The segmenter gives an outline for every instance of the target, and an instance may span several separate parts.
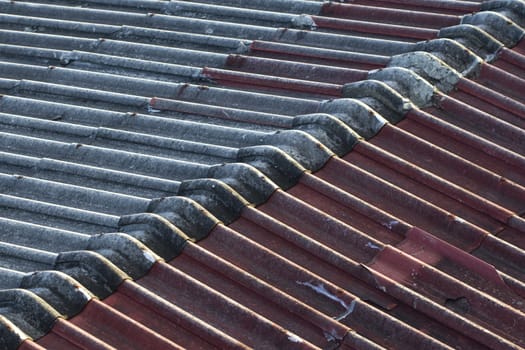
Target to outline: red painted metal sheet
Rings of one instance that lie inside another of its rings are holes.
[[[370,143],[406,160],[410,161],[414,164],[456,184],[502,206],[504,208],[493,208],[501,213],[501,221],[506,221],[503,211],[512,210],[518,212],[522,211],[525,198],[524,188],[507,180],[496,174],[452,153],[443,150],[419,138],[388,124]],[[352,152],[347,156],[352,158]]]
[[[210,68],[204,68],[202,72],[202,77],[210,79],[223,86],[230,87],[249,87],[253,89],[261,88],[275,90],[282,92],[296,92],[324,96],[341,96],[342,85],[332,84],[295,79],[264,75],[239,72]]]
[[[250,52],[256,56],[268,57],[276,59],[293,60],[297,60],[301,62],[305,62],[349,68],[367,70],[381,68],[387,65],[389,60],[388,56],[366,55],[344,55],[337,51],[326,49],[316,49],[300,46],[284,45],[279,43],[267,42],[255,40],[250,44]]]
[[[512,302],[514,294],[509,296],[508,290],[509,286],[502,288],[494,286],[486,287],[494,277],[486,278],[491,273],[471,269],[479,260],[471,256],[468,260],[466,255],[456,248],[434,236],[425,236],[419,228],[411,227],[398,218],[385,213],[363,201],[355,200],[354,197],[342,191],[311,175],[304,175],[300,183],[288,192],[310,204],[315,204],[326,213],[345,222],[347,212],[351,210],[369,214],[366,222],[356,216],[352,217],[350,223],[361,229],[382,242],[400,247],[406,246],[410,248],[413,241],[416,246],[422,241],[428,239],[434,244],[441,243],[440,249],[444,250],[443,246],[451,248],[450,256],[431,253],[427,259],[419,258],[424,261],[435,266],[449,274],[461,280],[469,280],[471,284],[491,295]],[[379,233],[369,222],[373,218],[378,226],[388,227],[390,235]],[[511,283],[511,288],[519,295],[523,295],[523,285],[516,285],[505,276],[506,284]],[[478,267],[484,266],[485,271],[489,267],[485,262]],[[482,248],[486,243],[492,241],[487,239],[481,244]],[[523,237],[522,233],[511,237]],[[488,261],[493,261],[495,257],[490,257]],[[522,253],[517,259],[523,259]],[[395,231],[399,235],[392,235]]]
[[[351,193],[415,226],[420,227],[464,250],[470,251],[478,247],[488,233],[481,229],[422,199],[415,196],[392,185],[388,182],[343,160],[333,158],[326,164],[324,168],[317,172],[316,175],[347,192]]]
[[[502,48],[499,53],[496,61],[492,62],[493,65],[502,69],[506,72],[510,73],[522,79],[525,79],[525,56],[511,49],[507,48]]]
[[[463,78],[458,83],[456,87],[459,93],[452,93],[451,96],[461,100],[479,109],[489,113],[510,123],[521,128],[525,127],[525,106],[519,92],[525,88],[525,80],[520,79],[513,76],[502,71],[498,68],[486,65],[487,68],[482,68],[479,83]],[[494,77],[494,75],[499,75],[499,77]]]
[[[500,271],[507,273],[512,277],[520,281],[525,281],[525,272],[523,268],[525,261],[525,256],[523,250],[518,248],[503,240],[491,235],[488,235],[477,249],[471,252],[472,254],[493,265]]]
[[[246,345],[230,337],[198,319],[172,304],[168,302],[135,283],[130,281],[125,281],[119,288],[117,292],[113,294],[108,298],[104,300],[104,303],[124,314],[131,316],[145,326],[159,334],[175,342],[182,347],[192,349],[247,349]]]
[[[301,227],[299,227],[299,223],[293,221],[293,218],[291,221],[288,217],[287,219],[280,219],[288,225],[292,224],[292,226],[296,227],[296,229],[302,232],[306,230],[310,231],[311,229],[310,227],[315,224],[311,221],[303,223]],[[291,209],[293,208],[289,205],[284,205],[283,203],[283,209],[284,207],[288,208],[288,211],[292,211],[292,215],[297,211],[300,216],[300,211],[296,209]],[[316,227],[323,227],[323,226],[326,221],[327,220],[315,223]],[[278,198],[279,202],[282,199],[274,196],[270,201],[262,206],[266,206],[270,204],[274,198]],[[273,218],[277,215],[273,211],[271,214]],[[268,210],[265,208],[262,209],[266,212]],[[477,329],[476,331],[477,333],[481,330]],[[277,205],[277,203],[276,203],[272,205]],[[443,274],[440,275],[443,276]]]
[[[183,349],[180,346],[141,324],[131,315],[126,315],[97,300],[91,300],[80,314],[71,320],[73,324],[101,340],[111,345],[120,349],[142,349],[146,348],[165,349]]]
[[[516,290],[513,285],[505,283],[504,278],[508,281],[506,277],[501,275],[493,266],[480,259],[461,250],[443,241],[414,226],[406,235],[406,239],[395,247],[415,258],[430,265],[437,267],[442,271],[460,280],[477,289],[495,297],[500,300],[515,308],[523,311],[525,307],[523,303],[523,290]]]
[[[281,224],[277,227],[278,223],[270,217],[261,216],[252,209],[242,214],[248,219],[241,219],[232,224],[240,232],[259,242],[272,249],[272,251],[289,258],[321,276],[348,288],[373,303],[389,310],[397,309],[395,302],[391,301],[385,296],[381,296],[379,291],[367,287],[344,271],[348,271],[344,264],[340,263],[330,268],[326,263],[335,264],[334,256],[325,260],[321,260],[314,256],[305,254],[285,241],[273,238],[269,241],[274,244],[268,244],[269,238],[276,234],[284,235],[290,229]],[[368,311],[356,320],[357,324],[348,324],[356,329],[364,326],[368,329],[361,331],[372,339],[381,342],[387,341],[393,346],[393,341],[402,341],[407,348],[407,341],[417,340],[417,334],[410,333],[409,329],[391,321],[387,318]],[[373,326],[380,324],[391,324],[388,328],[392,333],[387,337]],[[315,245],[310,244],[304,248],[314,252]],[[410,312],[401,312],[402,317],[409,318]],[[273,269],[272,265],[264,265],[269,269]],[[292,238],[286,235],[287,240]],[[272,277],[272,272],[267,276]],[[353,314],[355,318],[356,310]]]
[[[521,230],[521,226],[512,223],[510,218],[522,212],[525,201],[525,189],[519,185],[507,180],[499,175],[475,165],[471,162],[440,149],[395,127],[387,126],[370,142],[384,149],[388,149],[391,153],[410,161],[421,169],[412,167],[408,164],[393,160],[382,161],[382,167],[400,170],[402,165],[404,174],[412,174],[411,177],[428,186],[428,193],[409,184],[402,185],[402,179],[390,170],[386,172],[368,160],[368,153],[363,156],[352,152],[344,158],[352,162],[365,162],[369,168],[384,172],[381,177],[385,179],[392,179],[392,182],[437,205],[450,211],[461,218],[466,219],[492,233],[496,234],[508,226]],[[443,198],[432,194],[432,190],[438,190],[449,197],[458,200],[456,204],[450,202]],[[431,178],[421,170],[427,170],[438,176]],[[439,177],[449,181],[455,185],[443,181]],[[471,209],[464,208],[467,204]],[[493,220],[483,214],[488,214]],[[383,153],[383,158],[388,156]]]
[[[278,348],[300,348],[305,349],[316,348],[311,344],[304,340],[297,342],[289,339],[290,335],[285,329],[255,313],[246,306],[241,305],[208,287],[203,283],[164,263],[157,263],[152,269],[149,274],[138,281],[139,284],[169,302],[174,304],[210,324],[221,331],[251,347],[256,346]]]
[[[505,229],[497,233],[496,236],[505,241],[513,245],[522,249],[525,247],[525,237],[523,234],[523,230],[520,231],[512,228],[505,228]]]
[[[411,258],[390,247],[386,247],[379,253],[374,262],[369,265],[372,269],[392,279],[423,293],[439,304],[444,305],[478,324],[496,334],[503,336],[519,345],[523,345],[525,340],[520,336],[524,333],[525,321],[525,315],[503,304],[499,304],[481,293],[476,293],[466,285],[453,280],[446,275],[435,270],[417,260]],[[487,339],[495,348],[511,348],[510,343],[504,344],[495,342]],[[470,328],[466,323],[458,320],[463,329]],[[482,334],[482,330],[476,330],[477,334]],[[442,312],[437,318],[445,316]],[[386,282],[384,278],[379,278]],[[497,314],[498,318],[493,317]]]
[[[518,76],[513,72],[508,72],[493,65],[485,63],[481,65],[480,75],[476,78],[476,82],[486,87],[486,89],[478,89],[475,91],[480,92],[479,97],[503,109],[525,118],[525,106],[523,105],[525,98],[521,92],[525,90],[525,79]],[[460,89],[463,87],[460,85]]]
[[[287,192],[291,194],[297,198],[313,206],[322,209],[324,213],[329,215],[361,231],[371,235],[382,242],[388,244],[394,244],[400,241],[411,226],[394,216],[375,207],[355,196],[342,190],[319,178],[314,176],[305,175],[301,178],[299,183]]]
[[[517,137],[523,129],[520,125],[524,124],[524,119],[517,115],[486,101],[463,90],[457,90],[449,95],[459,102],[471,108],[481,112],[480,122],[477,127],[467,124],[462,125],[462,127],[477,133],[481,136],[521,154],[523,150],[523,146]],[[463,112],[456,110],[454,107],[447,111],[452,118],[461,118],[465,116],[470,117],[474,115],[469,112]],[[495,132],[491,139],[489,127],[493,126],[498,132],[505,133],[500,137]],[[448,102],[439,105],[440,107],[447,106]],[[514,139],[508,139],[508,137],[514,137]],[[459,107],[461,111],[464,108]],[[468,123],[472,123],[469,119]],[[503,137],[507,137],[506,141]],[[463,122],[458,120],[459,123]]]
[[[524,263],[524,255],[522,250],[492,236],[485,231],[443,210],[438,208],[423,200],[415,198],[406,192],[397,190],[389,184],[359,170],[342,161],[333,159],[320,171],[316,175],[384,210],[389,212],[414,225],[420,227],[441,239],[461,249],[473,253],[502,271],[521,280],[523,279],[523,272],[519,266]]]
[[[297,264],[311,272],[341,286],[347,286],[352,293],[385,309],[391,309],[396,306],[396,301],[379,291],[375,291],[351,276],[342,272],[355,268],[355,263],[340,255],[335,255],[326,247],[266,214],[246,207],[240,218],[229,226],[253,241],[257,242],[273,252]]]
[[[408,315],[403,313],[407,311],[402,311],[397,308],[394,309],[397,310],[392,312],[400,311],[400,314],[405,315],[402,317],[406,317],[409,318],[414,317],[417,319],[419,318],[414,316],[406,316]],[[421,319],[418,319],[420,320],[416,322],[420,322],[422,323],[418,325],[420,326],[426,322],[421,321]],[[435,325],[430,327],[431,329],[436,330],[437,327]],[[264,205],[267,205],[274,199],[272,198],[269,202]],[[322,226],[322,223],[318,223],[318,225]],[[306,225],[306,226],[311,225],[311,223],[307,224]],[[422,315],[418,316],[421,317],[421,316]]]
[[[483,227],[491,227],[490,231],[499,230],[502,224],[507,223],[513,212],[484,199],[476,194],[468,191],[463,187],[447,181],[409,162],[395,156],[369,143],[361,142],[355,147],[354,151],[343,158],[385,179],[390,179],[391,183],[395,184],[429,201],[449,210],[466,219]],[[486,215],[493,219],[485,221]]]
[[[312,16],[316,26],[321,29],[329,29],[346,32],[366,33],[371,37],[378,35],[382,37],[393,37],[397,39],[404,39],[429,40],[437,37],[438,30],[418,27],[411,27],[404,25],[399,25],[379,23],[370,22],[359,20],[340,19],[336,18],[317,16]]]
[[[358,261],[370,261],[376,253],[381,244],[365,233],[357,230],[333,217],[328,217],[320,210],[316,208],[283,193],[274,193],[273,197],[280,197],[272,202],[265,203],[261,208],[265,213],[281,221],[305,234],[333,250],[351,259]],[[287,207],[287,211],[282,209]],[[322,226],[317,225],[322,222]],[[279,206],[273,206],[274,203]]]
[[[512,50],[521,55],[525,55],[525,41],[521,40],[512,48]]]
[[[485,278],[487,280],[504,288],[508,287],[504,283],[500,276],[493,266],[468,254],[461,250],[414,226],[406,235],[406,239],[399,243],[396,247],[415,258],[431,265],[436,265],[444,259],[449,259],[459,264],[463,265],[470,270]]]
[[[45,350],[45,348],[41,346],[41,345],[30,340],[26,340],[19,346],[18,350]]]
[[[184,251],[182,255],[171,262],[171,265],[200,280],[205,281],[208,286],[244,305],[249,305],[250,309],[280,325],[318,346],[324,347],[329,346],[327,334],[337,339],[343,339],[351,329],[340,324],[332,318],[317,311],[311,305],[302,303],[285,293],[276,285],[271,285],[250,275],[245,271],[200,246],[190,244]],[[244,249],[248,252],[257,252],[257,247],[246,244],[238,244],[237,249]],[[222,235],[227,232],[216,229],[212,235]],[[206,241],[202,243],[209,249],[215,247]],[[311,300],[320,297],[313,294]],[[230,255],[224,257],[231,259]]]
[[[50,333],[38,340],[39,345],[49,349],[73,349],[106,350],[113,350],[117,348],[102,341],[96,334],[92,334],[86,331],[69,321],[62,319],[58,319]],[[91,321],[95,323],[95,318]]]
[[[459,24],[460,20],[458,16],[418,11],[410,11],[392,8],[388,5],[383,7],[373,6],[358,5],[359,2],[351,4],[344,4],[331,2],[327,2],[322,6],[321,14],[325,16],[346,18],[351,19],[355,19],[363,21],[385,23],[395,23],[400,25],[427,28],[440,28]]]
[[[438,147],[448,151],[481,167],[487,169],[512,181],[522,186],[525,186],[525,157],[517,153],[511,151],[478,136],[466,130],[459,128],[454,125],[444,121],[424,111],[417,109],[413,109],[407,114],[405,119],[396,125],[398,128],[408,132]],[[387,151],[397,154],[392,147]],[[414,157],[410,160],[416,160],[420,157]],[[429,170],[430,164],[424,167]]]
[[[350,305],[356,297],[326,280],[314,275],[310,272],[293,264],[262,246],[256,244],[234,231],[221,227],[219,232],[213,234],[198,244],[220,256],[228,257],[229,262],[256,276],[264,276],[266,281],[300,300],[309,300],[308,305],[332,317],[337,317],[345,312],[345,305]],[[324,285],[324,289],[331,295],[337,296],[337,298],[331,298],[317,292],[302,283],[307,283],[315,285]],[[268,275],[269,270],[279,271],[279,275]],[[345,260],[346,265],[352,263]],[[227,254],[228,249],[232,252]]]
[[[505,113],[499,113],[495,116],[469,105],[468,103],[461,101],[452,97],[442,95],[438,101],[435,108],[429,108],[424,110],[457,126],[465,129],[477,135],[519,154],[523,154],[525,147],[525,133],[523,129],[505,121],[499,118]],[[459,96],[466,99],[469,96]],[[457,94],[462,92],[455,92]]]
[[[289,61],[271,59],[237,55],[229,55],[226,61],[226,67],[233,70],[261,74],[320,82],[335,84],[343,84],[366,79],[368,72],[367,70],[345,68],[335,67],[327,65],[318,65]]]
[[[411,333],[410,329],[384,314],[382,315],[359,300],[346,298],[347,293],[343,288],[355,288],[356,283],[344,283],[334,290],[330,282],[324,281],[311,273],[320,271],[316,263],[312,264],[313,269],[307,274],[300,272],[302,276],[292,275],[287,271],[301,271],[300,267],[272,263],[259,259],[262,248],[247,244],[245,240],[236,239],[236,244],[232,241],[226,241],[222,238],[226,232],[224,228],[218,228],[207,239],[199,244],[215,254],[227,258],[230,262],[279,288],[294,297],[314,307],[324,313],[333,313],[328,309],[320,307],[319,302],[332,302],[345,316],[344,307],[341,311],[342,304],[351,310],[350,316],[338,317],[341,321],[360,333],[384,346],[399,346],[401,341],[405,348],[419,348],[423,346],[427,348],[441,348],[442,346],[421,335]],[[386,325],[396,335],[389,333],[388,337],[373,325]],[[343,270],[339,270],[338,279],[348,279],[349,269],[342,266]],[[247,223],[242,225],[242,233],[253,231],[253,224]],[[301,259],[299,255],[289,253],[285,255],[296,259]],[[261,215],[250,209],[249,217]],[[194,264],[187,264],[187,271],[193,271]],[[222,283],[218,283],[219,288],[228,288]],[[238,287],[233,292],[234,296],[238,294]],[[365,293],[367,298],[375,293]],[[359,267],[354,265],[353,271]],[[272,273],[279,270],[279,274]],[[302,282],[304,277],[309,278]],[[178,264],[176,259],[173,264]],[[272,233],[278,231],[272,229]],[[287,246],[283,249],[288,251]],[[391,303],[389,308],[394,307]],[[272,253],[268,251],[267,255]],[[352,335],[352,339],[356,338]]]
[[[458,14],[456,15],[466,14],[472,12],[476,12],[480,10],[480,3],[472,1],[460,1],[438,0],[350,0],[345,0],[344,3],[360,4],[368,6],[373,6],[389,8],[393,8],[426,12],[452,14]]]

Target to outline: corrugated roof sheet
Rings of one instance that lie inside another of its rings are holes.
[[[338,2],[289,0],[85,1],[0,1],[0,160],[0,347],[26,349],[193,348],[510,349],[525,348],[525,218],[525,97],[524,1],[395,0]]]

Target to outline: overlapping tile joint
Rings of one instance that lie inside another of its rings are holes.
[[[0,349],[242,349],[246,348],[445,349],[525,349],[525,134],[525,2],[505,0],[477,1],[431,0],[359,0],[332,2],[297,0],[224,0],[158,1],[154,0],[0,1]]]

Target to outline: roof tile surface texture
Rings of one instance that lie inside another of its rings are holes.
[[[0,299],[0,349],[177,349],[181,348],[514,349],[525,348],[525,97],[524,1],[370,0],[331,2],[294,0],[84,1],[0,1]]]

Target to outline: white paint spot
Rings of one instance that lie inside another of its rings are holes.
[[[295,343],[302,343],[303,341],[303,339],[296,335],[290,332],[287,332],[288,340]]]
[[[374,249],[378,249],[379,251],[380,247],[376,245],[371,242],[368,242],[366,245],[366,247]]]
[[[8,329],[12,332],[15,333],[20,340],[24,340],[29,338],[29,336],[27,335],[15,325],[14,324],[10,324],[13,326]]]
[[[339,298],[335,295],[331,293],[325,288],[324,284],[320,283],[319,285],[314,285],[313,283],[309,282],[304,282],[296,281],[297,284],[309,287],[319,294],[323,295],[334,301],[335,301],[341,304],[345,309],[348,308],[347,304],[341,299]]]
[[[338,321],[340,321],[344,319],[348,316],[354,311],[356,303],[356,300],[354,299],[349,306],[345,312],[341,315],[335,318]]]
[[[488,54],[490,55],[486,55],[486,60],[487,62],[491,62],[498,56],[495,54]]]
[[[329,298],[330,299],[335,301],[342,305],[346,310],[339,316],[333,318],[338,321],[339,321],[344,319],[353,313],[358,299],[353,299],[349,305],[343,300],[335,295],[331,293],[325,288],[324,284],[320,283],[319,285],[315,285],[310,282],[304,282],[296,281],[297,284],[301,285],[306,286],[312,289],[316,292]],[[332,341],[338,339],[334,335],[324,331],[324,336],[328,341]]]
[[[466,223],[467,222],[463,219],[457,216],[455,216],[454,221],[455,221],[462,224]]]
[[[149,105],[148,106],[147,111],[150,113],[157,113],[161,112],[161,110],[155,109],[151,107],[153,106]]]
[[[77,289],[80,294],[84,297],[86,301],[88,301],[92,299],[92,296],[88,290],[84,288],[80,287]]]
[[[384,224],[382,225],[390,230],[392,230],[392,229],[395,225],[399,224],[399,221],[395,220],[393,220],[386,223],[382,223]]]
[[[307,29],[316,30],[317,26],[315,22],[311,16],[309,15],[304,14],[296,16],[291,21],[293,26],[297,28],[303,28]]]
[[[151,262],[156,262],[157,260],[153,254],[152,254],[148,251],[144,250],[143,253],[144,257]]]
[[[334,341],[337,339],[334,336],[329,333],[325,332],[323,332],[324,335],[327,341],[330,342]]]

